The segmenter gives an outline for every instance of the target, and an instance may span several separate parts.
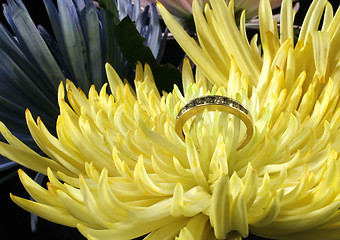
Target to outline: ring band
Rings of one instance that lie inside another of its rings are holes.
[[[242,141],[238,144],[237,150],[239,150],[246,146],[251,139],[253,134],[253,122],[248,110],[240,103],[234,99],[223,96],[215,95],[206,96],[195,98],[190,101],[185,105],[179,111],[176,119],[175,130],[179,137],[184,141],[183,127],[187,120],[196,115],[205,111],[205,110],[212,111],[221,111],[232,114],[239,118],[244,123],[247,128],[247,131]]]

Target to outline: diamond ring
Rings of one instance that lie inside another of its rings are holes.
[[[205,111],[220,111],[232,114],[240,119],[244,123],[247,128],[247,131],[244,137],[238,145],[237,150],[239,150],[246,146],[251,139],[253,134],[253,122],[251,116],[249,112],[242,104],[235,100],[231,98],[223,96],[215,95],[209,95],[207,96],[199,97],[191,100],[185,105],[179,111],[176,119],[175,130],[179,137],[184,141],[185,137],[183,133],[183,127],[187,120],[196,115]]]

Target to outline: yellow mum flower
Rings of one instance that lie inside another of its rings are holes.
[[[150,68],[136,65],[135,91],[127,84],[123,84],[111,66],[106,66],[112,95],[108,95],[105,84],[98,95],[93,86],[87,96],[70,82],[66,83],[68,103],[64,100],[64,86],[60,85],[58,95],[60,114],[57,121],[57,138],[50,134],[40,119],[34,120],[30,112],[26,111],[27,124],[38,146],[46,153],[47,157],[40,156],[14,137],[4,125],[0,123],[0,131],[9,143],[0,143],[0,153],[25,166],[48,175],[49,181],[46,189],[37,184],[20,169],[19,176],[24,186],[36,202],[11,195],[12,199],[23,208],[51,221],[76,228],[89,239],[129,239],[148,234],[145,239],[241,239],[251,233],[261,236],[278,239],[340,239],[340,173],[338,153],[340,149],[340,107],[339,103],[340,73],[340,10],[333,16],[332,6],[325,0],[313,1],[302,27],[298,42],[294,46],[292,1],[282,1],[280,35],[272,18],[269,0],[261,0],[259,16],[263,54],[258,48],[256,36],[248,44],[244,26],[244,14],[239,31],[233,19],[232,2],[229,8],[223,0],[213,0],[202,10],[196,0],[192,6],[200,45],[190,38],[166,10],[159,4],[159,9],[171,32],[197,66],[195,77],[187,60],[182,71],[184,94],[175,86],[171,93],[158,93]],[[253,118],[254,132],[251,141],[243,148],[237,151],[237,146],[246,129],[238,117],[217,111],[201,113],[184,124],[184,142],[175,132],[176,115],[182,107],[193,98],[206,95],[221,95],[235,99],[247,108]],[[323,24],[318,31],[323,12]]]

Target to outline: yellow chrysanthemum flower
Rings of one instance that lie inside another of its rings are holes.
[[[313,1],[302,27],[298,42],[294,46],[293,25],[294,15],[290,0],[282,2],[280,35],[272,18],[269,0],[261,0],[259,16],[263,54],[258,49],[256,36],[248,43],[242,18],[240,30],[235,25],[232,9],[222,0],[211,0],[204,10],[204,15],[196,0],[192,6],[200,46],[190,38],[165,9],[159,5],[163,18],[177,40],[197,66],[195,77],[187,60],[182,71],[184,94],[175,86],[172,92],[159,94],[148,66],[136,65],[135,91],[127,84],[123,84],[113,69],[107,65],[107,72],[112,95],[108,95],[105,84],[98,95],[93,86],[87,96],[68,81],[66,86],[69,105],[64,100],[64,86],[60,85],[58,96],[60,112],[57,122],[57,138],[49,133],[40,119],[34,121],[30,112],[26,111],[27,124],[36,142],[48,157],[42,157],[15,138],[2,123],[0,130],[9,143],[0,143],[0,153],[25,166],[48,175],[49,182],[45,190],[20,170],[19,175],[24,186],[37,203],[11,195],[12,199],[23,208],[51,221],[76,228],[89,239],[129,239],[148,234],[145,239],[241,239],[251,233],[275,239],[340,239],[340,158],[340,107],[339,99],[340,77],[340,10],[333,16],[332,6],[325,0]],[[237,152],[237,146],[246,129],[238,118],[226,113],[206,111],[189,120],[184,127],[185,141],[181,140],[174,130],[177,114],[181,107],[193,98],[206,95],[222,95],[238,100],[249,110],[253,119],[254,133],[250,142]],[[319,30],[319,22],[324,11],[323,23]]]

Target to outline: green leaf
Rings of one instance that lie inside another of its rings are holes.
[[[106,62],[110,63],[115,69],[118,74],[121,78],[125,77],[124,65],[126,60],[122,55],[115,37],[114,28],[115,24],[116,25],[120,23],[118,11],[115,4],[115,0],[98,0],[101,7],[102,13],[102,22],[104,31],[104,36],[106,47],[105,45],[106,53]]]
[[[108,14],[111,19],[115,25],[119,23],[119,16],[117,8],[115,3],[114,0],[98,0],[98,2],[101,8],[103,8]]]
[[[176,67],[170,64],[160,65],[154,57],[151,50],[146,46],[144,44],[145,40],[138,32],[135,25],[129,17],[125,17],[122,21],[117,20],[118,18],[118,14],[117,9],[112,0],[100,0],[99,3],[106,13],[106,23],[110,33],[111,42],[115,41],[118,45],[124,57],[133,68],[134,68],[138,60],[143,65],[147,63],[152,70],[155,81],[159,88],[166,91],[171,91],[174,83],[181,86],[181,73]],[[113,55],[113,51],[109,54],[108,61],[110,64],[115,63],[117,64],[117,56]],[[108,50],[110,52],[110,45],[109,43]]]
[[[114,30],[117,41],[123,54],[129,63],[135,65],[138,61],[143,64],[148,63],[151,68],[156,82],[171,83],[177,83],[181,81],[181,73],[177,68],[170,64],[161,65],[157,62],[152,53],[150,49],[142,43],[146,40],[141,37],[134,24],[129,17],[125,17],[119,24],[115,26]]]

